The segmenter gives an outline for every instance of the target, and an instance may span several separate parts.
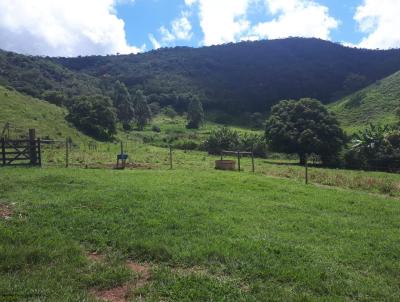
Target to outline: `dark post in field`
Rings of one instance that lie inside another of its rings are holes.
[[[241,155],[240,152],[237,152],[238,164],[238,170],[240,173],[241,169],[241,164],[240,159]]]
[[[41,140],[42,139],[38,138],[37,143],[37,149],[38,159],[38,163],[41,168],[42,165],[42,161],[41,146]]]
[[[255,166],[254,157],[254,153],[252,150],[251,154],[252,164],[252,172],[255,173]]]
[[[172,152],[172,147],[173,146],[169,145],[169,156],[170,168],[172,171],[173,167]]]
[[[6,161],[5,146],[5,138],[3,138],[5,137],[1,138],[1,142],[2,156],[2,165],[4,166],[6,165]]]
[[[69,140],[67,137],[65,143],[65,149],[66,147],[65,151],[67,152],[65,154],[66,168],[70,167],[69,166]]]
[[[308,180],[308,156],[306,153],[305,158],[305,183],[307,186],[309,181]]]
[[[35,129],[29,129],[29,144],[30,164],[33,165],[37,165],[37,160],[36,143],[36,134]]]

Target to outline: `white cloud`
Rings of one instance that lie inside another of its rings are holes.
[[[358,47],[369,48],[379,48],[384,49],[400,47],[400,0],[364,0],[362,4],[357,9],[354,19],[358,24],[361,31],[368,35],[359,43]]]
[[[121,0],[38,0],[31,1],[21,0],[0,0],[0,48],[28,54],[58,56],[70,56],[96,54],[129,53],[136,53],[144,49],[129,45],[126,39],[124,27],[124,21],[117,17],[115,9],[116,3]]]
[[[170,25],[170,29],[164,26],[159,27],[159,32],[161,35],[160,41],[156,39],[153,34],[149,34],[149,39],[156,50],[162,46],[166,46],[178,40],[183,41],[191,41],[193,34],[192,29],[192,25],[189,19],[190,15],[190,12],[182,11],[181,16],[173,20]]]
[[[313,0],[203,0],[185,0],[186,5],[192,7],[197,3],[199,10],[200,24],[204,34],[204,45],[219,44],[244,40],[257,40],[265,38],[272,39],[292,36],[311,37],[316,37],[324,39],[329,39],[331,30],[338,27],[339,22],[329,15],[329,9]],[[265,9],[265,18],[271,20],[254,24],[251,23],[248,14],[250,8],[260,9],[260,4],[264,4]]]
[[[192,37],[192,26],[188,18],[190,14],[186,12],[182,12],[182,16],[180,18],[176,19],[172,22],[172,31],[175,36],[177,40],[190,40]]]
[[[311,0],[264,0],[270,12],[274,17],[274,19],[270,21],[260,23],[254,26],[252,34],[262,38],[267,38],[271,39],[289,37],[289,36],[310,37],[315,37],[328,40],[330,37],[331,30],[337,28],[339,24],[339,22],[329,15],[329,8]]]
[[[153,34],[149,34],[148,37],[150,41],[151,42],[154,49],[158,49],[161,48],[161,45],[159,41],[155,38]]]
[[[246,13],[250,3],[257,0],[185,0],[186,4],[192,6],[195,4],[199,4],[199,9],[200,25],[204,34],[204,44],[207,45],[219,44],[236,41],[249,30],[250,24],[246,17]]]

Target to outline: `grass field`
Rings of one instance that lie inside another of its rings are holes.
[[[347,133],[352,133],[364,129],[369,123],[394,124],[397,120],[395,115],[395,111],[400,105],[400,72],[398,72],[362,90],[344,98],[341,100],[328,106],[338,117]]]
[[[74,140],[87,141],[90,139],[78,131],[65,121],[65,117],[67,113],[66,109],[61,108],[44,101],[24,95],[13,90],[9,90],[0,85],[0,134],[6,122],[11,123],[10,138],[18,138],[21,136],[26,136],[29,128],[35,128],[38,136],[43,138],[48,137],[55,139],[70,137]]]
[[[49,168],[40,169],[6,168],[0,172],[0,203],[3,214],[8,211],[8,219],[3,215],[0,221],[0,301],[95,301],[94,292],[130,283],[133,289],[127,292],[126,301],[347,301],[398,301],[400,297],[399,272],[400,239],[399,232],[400,204],[398,200],[355,191],[322,188],[314,185],[305,186],[298,182],[244,173],[181,169],[171,171],[158,169],[129,171]],[[140,276],[125,267],[126,260],[150,266],[150,278],[137,286]],[[93,262],[86,255],[95,252],[105,257],[102,262]]]

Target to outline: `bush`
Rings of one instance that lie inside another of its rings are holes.
[[[168,107],[163,108],[162,113],[168,117],[172,119],[173,119],[178,115],[174,108],[171,106],[166,106]]]
[[[223,127],[217,130],[213,130],[210,135],[204,143],[205,148],[209,154],[220,154],[224,150],[232,150],[237,149],[240,145],[240,137],[237,131],[230,129],[226,127]]]
[[[207,139],[204,144],[204,149],[210,154],[220,154],[222,150],[241,151],[246,151],[250,152],[253,151],[255,156],[261,157],[265,157],[267,152],[267,148],[265,138],[263,135],[254,134],[250,134],[246,133],[242,135],[238,132],[234,130],[230,129],[226,127],[223,127],[216,130],[213,130],[210,135]]]
[[[153,125],[151,130],[154,132],[159,133],[161,132],[161,130],[159,126],[155,125]]]
[[[129,131],[132,130],[132,125],[129,123],[124,122],[122,125],[122,126],[125,131]]]
[[[240,137],[240,143],[241,151],[244,151],[253,152],[255,156],[262,157],[266,157],[267,153],[267,147],[265,137],[262,135],[254,134],[250,134],[246,133]]]
[[[395,127],[387,125],[382,126],[371,124],[368,128],[356,134],[353,139],[351,148],[345,153],[345,159],[346,167],[354,169],[377,170],[383,171],[396,172],[400,170],[400,131]]]
[[[80,97],[76,98],[66,119],[71,122],[79,129],[87,134],[99,139],[108,140],[116,133],[116,120],[117,118],[115,110],[112,104],[112,100],[108,97],[98,95]]]
[[[185,140],[183,141],[179,141],[174,144],[173,147],[177,149],[188,150],[197,150],[199,148],[199,144],[197,142],[190,140]]]

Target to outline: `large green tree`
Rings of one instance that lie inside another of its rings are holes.
[[[116,81],[114,87],[114,93],[113,95],[114,105],[117,111],[118,119],[122,122],[125,129],[128,129],[130,123],[134,117],[134,108],[130,93],[125,85],[119,81]]]
[[[329,164],[334,157],[339,153],[345,143],[346,137],[334,115],[330,113],[318,100],[306,98],[298,101],[290,100],[285,100],[276,105],[272,109],[271,114],[266,123],[266,134],[267,142],[271,150],[276,152],[291,153],[298,153],[301,164],[305,163],[306,154],[317,153],[325,164]]]
[[[152,116],[151,114],[151,110],[147,102],[147,98],[146,97],[141,90],[137,90],[134,97],[134,101],[135,117],[138,127],[138,129],[142,131],[143,130],[145,125],[150,121]]]
[[[197,98],[195,98],[189,102],[188,111],[187,115],[188,121],[187,128],[192,129],[197,129],[200,127],[204,120],[204,112],[203,107],[201,101]]]
[[[116,132],[116,123],[117,119],[115,110],[112,103],[112,100],[108,97],[100,95],[95,95],[91,96],[85,96],[76,98],[73,103],[70,109],[70,114],[66,117],[70,121],[78,128],[89,135],[99,139],[110,139]]]

